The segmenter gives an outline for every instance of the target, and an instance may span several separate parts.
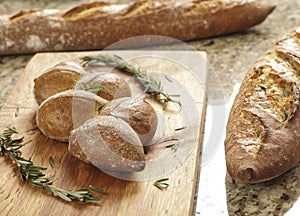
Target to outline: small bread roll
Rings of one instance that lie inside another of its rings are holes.
[[[157,115],[155,111],[151,105],[142,98],[135,97],[125,98],[119,98],[107,103],[100,111],[100,115],[111,115],[120,118],[129,123],[131,127],[135,130],[144,145],[150,142],[155,134],[157,128],[158,120]]]
[[[129,124],[122,120],[112,116],[98,116],[87,121],[82,125],[71,132],[69,142],[69,151],[72,155],[85,162],[90,163],[100,169],[117,171],[128,172],[135,172],[142,171],[145,167],[145,157],[142,144],[135,131],[131,128]]]
[[[37,102],[40,104],[46,99],[51,96],[55,94],[63,91],[72,89],[76,83],[79,78],[85,73],[85,71],[80,64],[74,61],[67,61],[58,64],[52,67],[47,70],[41,75],[34,80],[34,94]]]
[[[130,87],[129,86],[121,77],[116,74],[112,73],[88,73],[90,74],[86,74],[79,80],[78,81],[74,87],[74,89],[77,89],[89,91],[96,94],[104,99],[108,100],[112,100],[116,98],[126,97],[130,97],[131,95]]]
[[[92,93],[86,91],[78,90],[69,90],[57,94],[52,96],[48,98],[42,103],[37,111],[36,116],[36,122],[38,127],[44,134],[50,138],[60,141],[64,142],[68,142],[70,131],[84,123],[87,120],[96,116],[99,107],[103,106],[106,101]]]

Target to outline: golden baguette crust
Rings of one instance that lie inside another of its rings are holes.
[[[260,23],[273,11],[274,7],[264,5],[254,0],[140,0],[132,3],[117,3],[95,2],[80,5],[68,11],[34,9],[20,12],[11,16],[6,15],[0,16],[0,54],[31,53],[41,51],[80,50],[102,49],[114,43],[127,38],[140,35],[160,35],[167,36],[181,40],[190,40],[204,38],[231,33],[246,29]],[[160,43],[164,43],[167,41],[151,41],[152,44]],[[128,46],[139,46],[142,44],[131,44]]]
[[[232,178],[238,181],[248,183],[254,183],[269,180],[282,174],[296,165],[300,160],[300,122],[299,99],[300,77],[300,27],[294,31],[287,35],[277,42],[261,57],[247,73],[241,85],[239,93],[236,97],[229,116],[226,133],[225,146],[227,169]]]

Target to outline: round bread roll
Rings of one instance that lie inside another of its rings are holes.
[[[52,67],[47,70],[41,75],[34,80],[34,94],[37,102],[40,104],[46,99],[51,96],[55,94],[63,91],[72,89],[76,83],[76,82],[85,72],[85,71],[78,62],[72,61],[67,61],[58,64]]]
[[[133,128],[140,138],[143,144],[145,145],[149,143],[155,134],[157,128],[158,120],[157,115],[155,111],[151,105],[142,98],[138,97],[128,97],[126,98],[121,98],[113,100],[107,103],[100,111],[100,115],[109,115],[117,117],[122,119],[128,123]]]
[[[86,91],[80,90],[67,90],[54,95],[46,99],[40,106],[37,111],[36,116],[36,122],[38,127],[41,131],[43,133],[50,138],[60,141],[64,142],[68,142],[70,131],[84,123],[87,120],[96,116],[99,108],[107,101],[94,94]]]
[[[79,89],[89,91],[96,94],[101,97],[107,100],[112,100],[116,98],[126,97],[130,97],[131,93],[129,85],[122,78],[116,74],[112,73],[88,73],[90,74],[86,74],[79,80],[78,81],[74,87],[74,89]]]
[[[72,130],[69,141],[69,151],[72,155],[85,162],[90,163],[100,169],[117,171],[128,172],[135,172],[142,171],[145,167],[145,157],[142,144],[136,133],[129,124],[122,120],[112,116],[98,116],[87,121],[82,125],[76,129]]]

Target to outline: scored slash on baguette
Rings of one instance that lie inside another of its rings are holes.
[[[282,174],[295,166],[300,160],[300,112],[299,108],[300,90],[300,26],[294,31],[287,35],[273,45],[254,65],[247,73],[242,83],[238,94],[235,99],[228,119],[225,143],[225,148],[227,169],[232,178],[240,182],[251,183],[256,183],[272,179]]]
[[[19,12],[13,15],[0,15],[0,54],[32,53],[42,51],[81,50],[89,50],[102,49],[121,40],[142,35],[161,35],[186,41],[210,37],[232,33],[244,30],[260,23],[274,10],[274,6],[268,6],[254,0],[188,0],[184,1],[170,0],[139,0],[129,3],[116,3],[94,2],[80,5],[68,11],[37,9]],[[169,41],[165,39],[161,41],[154,37],[155,41],[145,41],[149,45],[153,45],[170,42],[174,42],[174,40]],[[128,44],[131,48],[135,46],[144,46],[144,41],[138,41],[140,42]]]

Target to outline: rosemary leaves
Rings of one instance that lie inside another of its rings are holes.
[[[56,180],[55,175],[48,177],[42,171],[47,170],[47,168],[34,165],[30,158],[28,159],[22,157],[22,152],[19,150],[25,145],[22,142],[24,137],[15,139],[11,135],[18,133],[16,128],[12,127],[5,130],[3,134],[0,137],[0,152],[2,156],[7,155],[17,166],[19,170],[22,181],[30,181],[34,185],[45,189],[52,195],[60,198],[66,201],[73,201],[75,200],[86,203],[97,203],[100,201],[99,197],[93,195],[92,192],[93,191],[103,194],[107,194],[109,193],[94,186],[90,186],[90,189],[86,188],[81,189],[77,190],[64,190],[60,188],[55,187],[51,184]],[[50,157],[49,162],[51,166],[54,166],[54,161],[52,157]]]
[[[94,85],[93,85],[89,82],[87,82],[83,87],[84,90],[87,91],[92,92],[90,93],[98,94],[99,91],[104,89],[104,87],[98,84]]]
[[[165,109],[168,102],[173,102],[178,104],[181,106],[180,102],[175,100],[171,98],[172,97],[162,90],[161,82],[155,80],[147,74],[147,72],[141,68],[135,65],[130,64],[126,62],[120,57],[116,55],[100,54],[92,56],[87,56],[80,58],[83,62],[83,66],[85,66],[89,64],[98,63],[103,63],[107,65],[115,67],[120,70],[123,71],[127,72],[135,76],[136,80],[144,87],[144,91],[149,94],[151,98],[160,103]]]
[[[154,182],[153,185],[159,189],[162,190],[166,190],[169,186],[170,185],[166,182],[170,179],[168,178],[164,178],[160,179]]]
[[[55,166],[55,163],[53,158],[51,155],[49,158],[49,163],[52,168],[56,167]]]

